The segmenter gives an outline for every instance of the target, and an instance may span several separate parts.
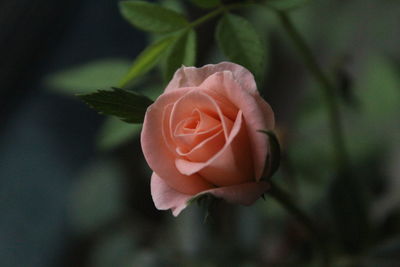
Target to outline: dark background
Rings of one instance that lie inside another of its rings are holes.
[[[119,15],[117,2],[104,0],[98,1],[55,1],[37,0],[33,1],[0,1],[0,72],[1,89],[0,106],[1,116],[0,131],[0,221],[0,266],[75,266],[65,259],[76,258],[76,251],[72,252],[77,243],[67,222],[67,213],[70,191],[83,167],[95,157],[95,152],[93,139],[103,119],[80,102],[46,90],[43,86],[43,77],[49,73],[99,58],[110,57],[120,57],[133,58],[145,45],[144,34],[130,27]],[[133,151],[133,155],[140,153]]]
[[[99,148],[97,139],[105,119],[64,91],[70,76],[53,76],[66,70],[78,69],[72,76],[80,71],[79,66],[102,59],[115,59],[125,63],[131,61],[148,44],[146,34],[131,27],[119,14],[117,0],[56,1],[40,0],[28,1],[0,1],[0,266],[185,266],[284,266],[285,261],[298,260],[309,262],[312,254],[308,239],[294,221],[271,200],[260,201],[252,208],[219,207],[220,213],[209,226],[202,224],[202,211],[192,206],[176,220],[167,212],[155,211],[149,192],[150,171],[144,161],[137,136],[107,149]],[[367,207],[369,223],[373,225],[371,233],[338,246],[338,261],[346,266],[354,259],[348,253],[340,254],[350,243],[359,258],[374,256],[374,247],[400,236],[399,132],[400,98],[400,3],[394,0],[321,0],[293,13],[295,23],[304,34],[321,63],[339,85],[348,142],[356,172],[364,179],[369,197]],[[328,195],[332,167],[331,150],[324,109],[316,85],[312,82],[292,46],[280,28],[271,11],[253,11],[245,14],[265,36],[269,52],[265,81],[260,89],[275,111],[285,151],[290,157],[276,177],[283,180],[311,213],[323,214],[328,210],[319,204]],[[212,32],[215,20],[198,29],[198,66],[223,59],[215,48]],[[185,3],[189,19],[200,16],[204,11]],[[317,217],[330,233],[329,215]],[[389,261],[370,266],[397,266],[398,261]],[[375,258],[365,261],[374,263]]]

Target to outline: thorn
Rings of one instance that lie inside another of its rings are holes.
[[[208,220],[209,222],[210,217],[210,213],[208,209],[207,209],[205,214],[204,217],[203,224],[207,224]]]

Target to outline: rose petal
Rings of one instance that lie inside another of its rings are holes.
[[[271,130],[275,128],[275,120],[274,113],[270,105],[261,97],[255,97],[256,101],[264,116],[264,120],[266,123],[266,130]]]
[[[250,93],[242,88],[237,80],[235,80],[232,73],[228,71],[222,71],[214,74],[207,78],[200,86],[201,90],[205,92],[214,98],[218,95],[222,95],[243,112],[244,119],[246,123],[248,135],[250,142],[254,163],[255,179],[259,180],[263,173],[266,158],[268,150],[268,138],[263,134],[257,131],[264,129],[273,129],[274,125],[273,114],[272,110],[269,105],[265,102],[257,92]]]
[[[177,150],[177,154],[180,156],[193,162],[203,162],[208,160],[212,157],[222,149],[225,143],[224,133],[221,128],[220,131],[199,143],[193,148],[187,152],[182,151],[179,147]]]
[[[220,126],[210,129],[210,131],[199,134],[197,135],[177,136],[176,135],[174,139],[177,147],[176,150],[177,152],[179,149],[179,153],[188,153],[200,145],[204,142],[207,142],[208,139],[212,138],[216,135],[220,133],[222,133],[223,140],[225,143],[225,139],[224,132],[221,125],[218,125]]]
[[[151,179],[151,194],[156,208],[160,210],[166,210],[171,209],[174,216],[178,216],[182,210],[186,208],[190,199],[197,197],[203,194],[209,193],[218,198],[221,198],[232,204],[251,205],[264,193],[268,190],[269,186],[267,182],[253,182],[207,190],[199,193],[195,196],[181,193],[172,188],[161,178],[154,172]]]
[[[200,193],[195,196],[198,196],[205,193],[210,193],[216,197],[221,198],[232,204],[250,205],[254,203],[258,199],[259,199],[261,195],[267,191],[270,186],[267,182],[263,181],[253,182],[217,188],[208,190]]]
[[[246,129],[245,125],[242,121],[242,113],[240,110],[229,137],[224,146],[221,150],[207,161],[202,163],[198,162],[193,162],[183,159],[176,159],[175,163],[177,168],[182,174],[191,175],[198,173],[208,181],[213,184],[219,186],[225,186],[242,183],[248,181],[255,180],[252,164],[252,157],[250,151]]]
[[[208,182],[198,175],[196,174],[188,176],[183,175],[175,168],[175,159],[177,156],[175,151],[171,151],[165,141],[166,135],[163,129],[163,114],[168,118],[168,109],[165,114],[166,107],[171,103],[174,103],[192,89],[182,89],[184,90],[175,91],[161,95],[147,110],[144,120],[141,136],[141,143],[143,152],[147,162],[152,170],[157,173],[161,173],[166,183],[173,188],[183,193],[190,194],[194,194],[214,187]]]
[[[153,172],[151,179],[151,192],[152,198],[156,208],[160,210],[166,210],[171,209],[174,216],[178,216],[181,211],[187,206],[187,201],[193,196],[191,195],[183,194],[170,187],[167,183],[155,173]]]
[[[224,130],[225,136],[227,140],[232,127],[232,123],[230,119],[226,117],[221,108],[215,101],[213,98],[198,89],[193,89],[187,93],[176,102],[173,108],[171,113],[170,124],[170,129],[176,129],[180,122],[191,116],[193,110],[198,109],[219,120]]]
[[[199,117],[199,122],[198,126],[196,130],[196,133],[199,133],[208,131],[208,130],[213,128],[216,126],[221,124],[221,122],[202,111],[197,109],[196,112],[198,113]]]
[[[179,148],[187,150],[191,150],[195,146],[203,141],[221,131],[222,127],[221,122],[208,115],[200,110],[196,109],[195,112],[195,116],[189,118],[182,121],[178,123],[174,132],[174,138],[175,142]],[[185,128],[185,125],[192,122],[193,120],[197,121],[197,125],[195,129],[189,129]]]
[[[200,68],[190,67],[183,67],[177,70],[174,75],[172,79],[165,90],[165,92],[178,89],[184,87],[196,87],[200,85],[208,77],[218,72],[227,71],[231,72],[233,76],[239,83],[242,88],[252,94],[257,93],[257,87],[255,82],[254,77],[247,69],[237,64],[229,62],[222,62],[218,64],[212,64],[206,65]]]
[[[170,133],[169,124],[171,113],[173,107],[173,103],[172,103],[165,106],[162,112],[162,126],[161,130],[162,136],[166,145],[173,154],[174,154],[176,145]]]

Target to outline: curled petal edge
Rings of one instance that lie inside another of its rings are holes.
[[[183,66],[176,71],[172,79],[165,90],[167,92],[185,87],[195,87],[199,86],[202,82],[215,73],[226,71],[231,72],[235,79],[240,83],[241,87],[247,91],[252,94],[258,94],[257,88],[253,74],[248,70],[242,66],[231,62],[221,62],[217,64],[209,64],[204,66],[200,68]]]
[[[250,205],[254,203],[264,193],[270,188],[270,185],[264,181],[243,183],[243,184],[215,188],[203,191],[195,195],[190,195],[181,193],[168,186],[154,171],[151,178],[151,194],[156,208],[160,210],[166,210],[170,209],[175,217],[179,215],[188,205],[191,199],[198,197],[204,194],[211,194],[217,198],[221,198],[228,202],[233,204]]]

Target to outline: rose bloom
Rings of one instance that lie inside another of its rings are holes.
[[[257,130],[270,130],[274,128],[274,115],[271,108],[258,93],[254,77],[246,68],[233,63],[223,62],[215,65],[207,65],[200,68],[186,67],[179,68],[165,90],[147,110],[141,135],[141,142],[144,155],[153,173],[151,179],[151,194],[157,209],[164,210],[171,209],[175,217],[187,206],[189,200],[202,194],[208,193],[232,203],[249,205],[256,201],[268,188],[268,183],[260,180],[263,174],[269,148],[268,137]]]

